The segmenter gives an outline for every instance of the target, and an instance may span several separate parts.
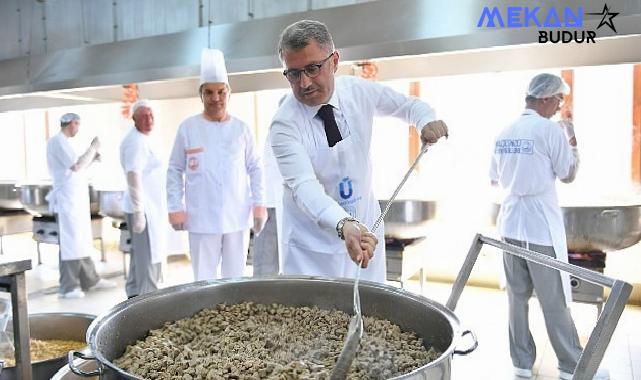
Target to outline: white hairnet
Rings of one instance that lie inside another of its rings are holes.
[[[139,108],[143,107],[150,108],[151,110],[151,106],[149,100],[145,99],[140,99],[142,100],[138,100],[132,105],[131,109],[131,113],[132,117]]]
[[[60,125],[63,127],[67,125],[74,120],[80,120],[80,116],[74,113],[67,113],[63,115],[62,115],[60,119]]]
[[[531,81],[528,88],[527,95],[539,99],[551,97],[557,94],[562,94],[566,95],[569,94],[570,90],[569,86],[559,77],[555,75],[547,73],[537,74]]]

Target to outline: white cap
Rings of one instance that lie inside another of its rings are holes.
[[[76,120],[80,120],[80,116],[74,113],[65,113],[60,119],[60,123],[63,127],[70,123],[71,121]]]
[[[214,49],[203,49],[201,56],[200,85],[201,86],[206,83],[222,83],[229,84],[228,77],[223,54],[220,50]]]
[[[132,105],[131,109],[131,113],[132,117],[139,108],[144,107],[152,109],[148,99],[141,99],[139,100],[138,100]]]
[[[562,94],[566,95],[570,93],[570,88],[561,78],[555,75],[547,73],[543,73],[534,77],[531,81],[528,88],[527,95],[539,99],[551,97],[557,94]]]

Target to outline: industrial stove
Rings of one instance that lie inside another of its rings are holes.
[[[562,207],[568,250],[569,263],[598,272],[603,273],[606,266],[607,252],[611,253],[633,246],[641,240],[641,205],[628,205],[626,206],[588,206]],[[600,314],[605,300],[603,287],[571,276],[571,282],[573,301],[584,303],[595,304]],[[492,211],[492,220],[495,224],[500,205],[494,204]]]
[[[605,299],[603,287],[575,277],[570,275],[570,282],[572,290],[573,301],[577,302],[593,304],[597,306],[598,312],[600,315]],[[591,252],[568,252],[568,257],[569,263],[601,273],[603,273],[605,267],[606,253],[601,251],[593,251]]]
[[[402,239],[391,237],[385,237],[386,259],[386,280],[389,281],[399,282],[402,288],[404,285],[404,281],[418,271],[421,290],[423,288],[424,272],[421,257],[421,246],[419,243],[426,239],[423,237]],[[419,260],[412,260],[415,258]]]
[[[46,215],[38,216],[34,215],[32,221],[33,240],[36,241],[38,257],[38,265],[42,264],[41,255],[40,244],[59,244],[58,224],[56,220],[53,216]],[[101,261],[106,262],[106,256],[102,234],[102,223],[103,217],[99,215],[91,215],[92,238],[100,240]]]
[[[40,183],[20,184],[20,200],[26,211],[33,215],[32,226],[33,238],[37,243],[38,264],[42,264],[41,257],[40,244],[59,244],[58,227],[57,223],[53,215],[50,211],[47,196],[52,189],[51,183],[47,182]],[[100,239],[101,261],[106,262],[106,255],[102,233],[102,224],[103,216],[98,213],[100,207],[99,202],[99,192],[91,185],[88,186],[91,218],[92,234],[93,240]]]
[[[412,200],[395,200],[384,220],[385,235],[386,263],[387,269],[386,280],[399,282],[402,288],[406,280],[418,272],[421,291],[424,283],[424,269],[423,271],[425,249],[423,243],[427,234],[428,221],[434,218],[436,211],[436,202],[432,201]],[[379,201],[382,210],[386,206],[387,200]]]

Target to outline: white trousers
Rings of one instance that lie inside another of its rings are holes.
[[[191,260],[195,281],[223,278],[230,278],[241,277],[246,263],[249,241],[249,231],[244,230],[235,232],[223,234],[209,234],[189,233],[189,240]],[[221,262],[221,271],[217,270]]]

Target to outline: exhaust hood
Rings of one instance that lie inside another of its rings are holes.
[[[622,13],[615,19],[618,35],[605,27],[599,28],[597,44],[539,44],[537,30],[532,28],[490,30],[476,26],[486,1],[469,0],[460,2],[415,0],[382,0],[231,24],[212,25],[210,32],[207,27],[176,33],[57,51],[48,54],[0,61],[0,112],[67,105],[118,102],[122,96],[121,84],[138,83],[141,95],[151,100],[196,97],[201,49],[209,45],[225,52],[232,89],[239,92],[288,87],[276,51],[279,35],[283,28],[299,19],[313,19],[325,22],[332,33],[343,63],[339,70],[344,74],[352,74],[351,62],[374,59],[379,67],[378,78],[382,80],[480,72],[641,62],[641,11]],[[630,1],[620,0],[608,5],[612,9],[630,9]],[[601,16],[583,20],[588,28],[596,29]],[[577,6],[577,1],[558,1],[555,6]]]

